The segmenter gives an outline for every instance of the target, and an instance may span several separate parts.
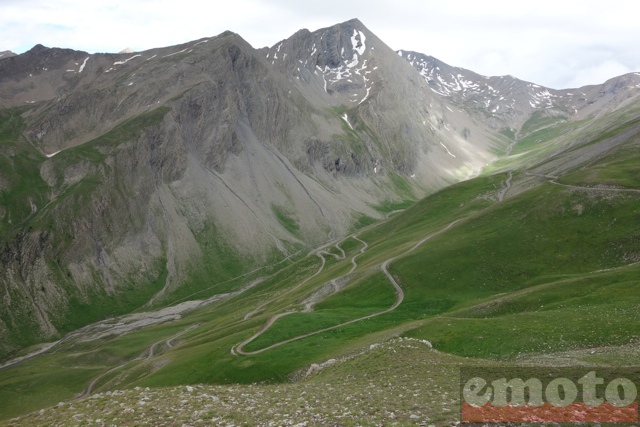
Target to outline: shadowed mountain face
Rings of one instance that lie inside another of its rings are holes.
[[[202,298],[241,287],[234,278],[306,253],[313,246],[341,235],[373,218],[380,218],[386,206],[415,199],[476,174],[499,158],[517,138],[549,125],[597,117],[637,101],[640,76],[633,74],[583,89],[556,91],[507,77],[483,77],[415,52],[394,52],[357,20],[312,32],[302,30],[270,48],[256,50],[231,32],[181,45],[135,53],[96,54],[38,46],[21,55],[0,54],[0,265],[0,292],[4,309],[0,314],[0,356],[35,342],[52,339],[98,319],[130,311],[143,305],[163,305],[190,298]]]

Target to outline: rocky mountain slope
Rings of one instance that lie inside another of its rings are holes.
[[[485,78],[419,54],[391,50],[358,20],[311,32],[304,29],[270,48],[256,50],[234,33],[137,53],[93,54],[38,45],[22,55],[0,57],[0,267],[0,293],[4,309],[0,314],[0,358],[32,343],[52,339],[99,319],[125,313],[145,305],[163,305],[194,297],[203,298],[243,286],[237,279],[264,267],[277,268],[311,248],[383,215],[386,206],[417,199],[440,188],[475,175],[502,155],[521,135],[559,121],[568,122],[604,114],[638,99],[638,75],[632,74],[599,85],[572,91],[554,91],[508,77]]]
[[[354,137],[350,143],[355,156],[351,156],[356,170],[365,167],[376,174],[394,172],[411,177],[429,188],[439,188],[447,182],[467,178],[475,173],[496,156],[491,152],[499,145],[484,125],[452,108],[448,101],[433,95],[417,73],[359,21],[355,19],[338,25],[313,32],[302,30],[270,48],[262,50],[267,60],[287,77],[290,83],[314,103],[332,106]],[[360,156],[358,152],[366,152],[368,156]]]

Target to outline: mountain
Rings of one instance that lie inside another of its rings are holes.
[[[16,54],[10,51],[0,51],[0,59],[7,58],[14,56],[16,56]]]
[[[520,80],[512,76],[498,76],[486,77],[465,69],[451,66],[431,56],[411,51],[400,50],[397,53],[411,64],[423,77],[433,92],[441,97],[445,98],[464,108],[465,112],[476,117],[484,117],[484,123],[496,129],[520,130],[533,115],[544,116],[559,121],[568,121],[579,120],[624,106],[636,100],[640,87],[640,73],[631,73],[611,79],[602,85],[596,85],[573,89],[556,90]]]
[[[355,138],[352,149],[356,154],[354,162],[376,173],[390,171],[413,177],[422,185],[432,189],[473,175],[496,156],[491,151],[498,145],[482,125],[456,110],[447,101],[433,95],[413,69],[359,21],[355,19],[338,25],[313,32],[302,30],[270,48],[261,50],[265,58],[311,101],[319,105],[331,106],[343,120]],[[362,150],[369,155],[362,159],[357,154]]]
[[[512,357],[516,352],[538,351],[527,340],[505,347],[498,332],[483,332],[495,353],[465,336],[466,321],[455,318],[450,337],[441,317],[460,310],[475,319],[488,309],[503,333],[521,306],[527,327],[535,329],[537,310],[520,291],[536,284],[540,299],[556,298],[553,279],[566,276],[609,286],[600,273],[617,275],[613,292],[623,292],[638,252],[634,226],[640,74],[632,73],[580,89],[554,90],[510,77],[485,77],[416,52],[393,51],[356,19],[315,31],[301,30],[269,48],[255,49],[232,31],[180,45],[139,52],[96,54],[38,45],[23,54],[0,59],[0,293],[0,359],[14,359],[3,373],[38,367],[23,376],[27,395],[36,383],[52,387],[68,377],[61,400],[90,389],[106,375],[108,387],[213,382],[253,382],[283,380],[297,370],[401,329],[461,356]],[[615,334],[593,334],[580,345],[625,344],[630,332],[616,329]],[[0,380],[4,405],[19,414],[14,399],[31,401]],[[557,352],[578,342],[546,330]],[[311,346],[297,342],[292,353],[282,342],[312,333]],[[568,314],[589,314],[579,301]],[[595,297],[610,310],[618,309],[617,302]],[[553,312],[560,325],[568,321],[564,311]],[[41,404],[58,397],[47,388]],[[68,366],[84,368],[69,377]],[[482,305],[494,302],[506,312]]]
[[[40,340],[69,329],[74,309],[80,311],[97,300],[111,301],[104,306],[117,306],[125,289],[147,300],[186,282],[205,281],[211,274],[217,282],[249,269],[291,256],[309,242],[319,242],[334,234],[344,233],[357,215],[357,209],[374,216],[376,212],[365,204],[376,202],[368,183],[359,181],[352,186],[354,205],[340,204],[340,182],[329,188],[303,174],[293,164],[303,161],[311,169],[305,147],[294,144],[300,135],[314,135],[319,126],[339,133],[340,124],[325,112],[318,111],[286,87],[286,83],[239,37],[231,33],[185,45],[132,55],[95,55],[38,46],[26,53],[2,62],[2,103],[15,125],[4,172],[27,164],[19,174],[1,176],[11,190],[5,197],[3,223],[3,266],[8,273],[1,279],[14,309],[2,314],[6,332],[37,328]],[[128,309],[145,302],[138,299]],[[36,183],[25,189],[27,179]]]
[[[124,54],[96,54],[37,45],[26,53],[0,61],[0,108],[4,110],[5,153],[0,181],[5,189],[1,221],[4,277],[0,281],[10,309],[0,316],[4,352],[32,342],[53,337],[91,321],[140,306],[145,301],[163,304],[258,268],[288,259],[306,248],[347,232],[362,218],[380,218],[379,206],[417,198],[479,172],[507,142],[497,139],[492,131],[432,93],[418,73],[356,19],[323,30],[299,32],[270,49],[255,50],[239,36],[229,32],[177,46]]]

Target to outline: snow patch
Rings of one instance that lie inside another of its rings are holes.
[[[78,73],[81,73],[84,69],[89,58],[88,56],[87,58],[85,58],[83,62],[78,71]]]
[[[186,48],[180,51],[176,52],[163,56],[163,58],[165,58],[182,53],[186,52],[189,48]]]
[[[450,152],[446,146],[441,142],[440,141],[440,145],[446,150],[447,154],[448,154],[453,157],[455,158],[456,156]]]
[[[368,99],[370,93],[371,87],[367,87],[366,90],[367,91],[365,97],[357,104],[359,105],[363,103],[366,99]]]
[[[354,32],[351,38],[351,42],[354,50],[361,56],[364,52],[366,48],[365,42],[366,38],[365,34],[361,31],[355,30],[354,28]],[[361,46],[357,47],[358,42],[357,38],[358,38],[359,35],[360,41],[359,39]]]
[[[352,61],[347,64],[348,69],[349,68],[353,68],[357,66],[359,62],[358,59],[358,55],[354,53],[352,60]],[[356,72],[358,72],[357,70]]]
[[[342,117],[352,130],[353,130],[353,128],[348,119],[348,117],[346,113],[342,116]]]
[[[63,150],[59,150],[59,151],[49,154],[46,155],[47,158],[50,158],[54,156]]]
[[[139,54],[137,54],[123,61],[117,61],[113,63],[114,67],[116,65],[122,65],[135,58],[142,56]]]

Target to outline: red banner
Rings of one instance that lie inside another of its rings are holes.
[[[553,406],[549,402],[537,407],[531,406],[504,406],[498,407],[488,403],[481,407],[472,406],[463,401],[462,406],[462,422],[554,422],[558,423],[599,422],[633,423],[638,421],[638,401],[624,407],[616,407],[606,402],[600,405],[592,407],[581,402],[577,402],[564,407]]]

